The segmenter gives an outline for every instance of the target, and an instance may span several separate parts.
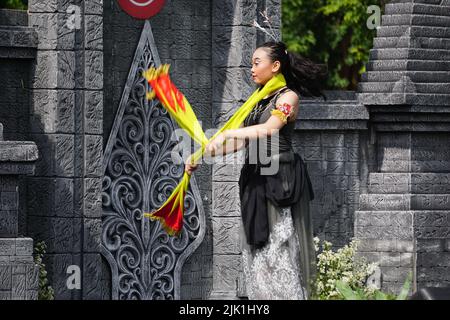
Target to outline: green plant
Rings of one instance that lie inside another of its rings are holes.
[[[15,9],[26,10],[27,8],[27,6],[28,0],[0,0],[0,8]]]
[[[54,290],[50,285],[47,278],[47,273],[45,264],[43,262],[43,257],[46,252],[46,245],[44,241],[40,241],[35,246],[35,262],[39,268],[39,277],[38,300],[54,300]]]
[[[404,300],[407,298],[409,290],[410,290],[412,275],[410,272],[398,296],[392,294],[388,294],[381,291],[377,289],[372,292],[368,293],[368,292],[359,288],[353,289],[346,283],[340,280],[337,281],[336,284],[337,289],[345,300]]]
[[[356,240],[352,240],[349,245],[343,247],[334,252],[331,243],[327,241],[323,241],[322,250],[319,254],[319,249],[320,239],[314,238],[317,254],[317,272],[316,279],[313,285],[313,291],[312,298],[319,300],[342,299],[344,298],[343,294],[337,289],[336,282],[340,281],[347,285],[351,290],[357,293],[361,290],[365,294],[370,294],[376,289],[370,286],[366,286],[366,282],[369,276],[372,275],[377,267],[376,263],[367,264],[365,259],[356,257],[356,251],[358,243]]]
[[[387,0],[282,0],[282,30],[283,40],[290,50],[306,56],[317,62],[326,63],[329,68],[329,75],[327,85],[327,89],[355,89],[362,73],[365,71],[364,64],[369,59],[369,51],[372,47],[376,29],[369,30],[366,23],[371,14],[367,13],[367,8],[371,5],[378,5],[382,11]]]

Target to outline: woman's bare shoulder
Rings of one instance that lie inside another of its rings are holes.
[[[280,95],[277,100],[277,104],[282,103],[288,103],[294,105],[295,105],[299,102],[299,98],[298,94],[294,91],[290,89],[288,89],[283,92]]]

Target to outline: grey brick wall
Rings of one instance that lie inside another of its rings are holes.
[[[38,241],[44,240],[49,248],[45,259],[48,269],[50,282],[55,290],[56,299],[100,299],[107,294],[108,287],[102,287],[101,278],[100,234],[101,218],[101,189],[103,89],[103,61],[102,8],[100,0],[86,2],[77,0],[69,1],[53,1],[31,0],[29,4],[29,25],[35,29],[39,36],[38,50],[35,63],[31,73],[32,98],[31,103],[31,138],[37,143],[40,153],[40,158],[36,167],[36,176],[28,179],[28,234]],[[69,265],[78,265],[81,269],[82,285],[81,290],[69,290],[66,285],[68,275],[66,271]],[[72,4],[80,10],[80,28],[69,26],[68,21],[71,17],[66,11]]]
[[[315,195],[314,199],[310,204],[314,227],[314,234],[323,240],[331,241],[336,248],[347,244],[354,235],[353,229],[354,213],[358,208],[359,202],[359,191],[364,182],[364,177],[368,170],[367,162],[368,154],[367,125],[369,118],[368,112],[356,99],[356,95],[352,92],[326,92],[327,100],[319,99],[301,99],[294,137],[294,148],[305,160],[312,183]]]
[[[29,80],[29,73],[31,62],[26,60],[13,59],[0,59],[0,85],[2,89],[0,92],[0,120],[4,127],[4,140],[27,140],[29,129],[29,107],[30,103]]]
[[[360,196],[360,207],[355,220],[355,233],[363,242],[367,256],[378,257],[381,261],[384,288],[398,292],[408,272],[413,272],[413,289],[425,286],[449,286],[449,280],[446,272],[449,266],[447,241],[450,235],[448,175],[450,161],[448,149],[449,143],[449,128],[450,97],[448,90],[450,79],[448,75],[449,23],[450,6],[448,1],[394,1],[386,6],[381,25],[377,31],[367,68],[359,87],[361,102],[367,105],[370,113],[373,138],[376,144],[376,168],[369,173],[368,190]]]

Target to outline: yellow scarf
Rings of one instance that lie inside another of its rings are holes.
[[[147,99],[153,99],[156,97],[177,123],[201,146],[191,157],[192,163],[196,163],[202,156],[208,143],[225,130],[239,128],[240,126],[256,104],[266,96],[287,85],[284,76],[280,73],[271,78],[264,86],[263,88],[255,90],[247,100],[219,130],[209,139],[208,139],[203,131],[191,106],[185,97],[175,86],[170,79],[169,74],[169,65],[165,64],[157,68],[151,68],[143,72],[143,75],[149,83],[153,90],[147,94]],[[158,209],[150,213],[144,213],[144,216],[148,217],[153,220],[159,220],[166,231],[169,235],[177,235],[181,232],[183,224],[184,198],[190,182],[190,175],[184,172],[183,178],[163,205]]]

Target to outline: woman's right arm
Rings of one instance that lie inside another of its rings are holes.
[[[237,139],[230,139],[225,142],[215,153],[211,154],[207,152],[205,152],[205,156],[214,157],[218,155],[222,155],[223,156],[227,154],[234,153],[240,150],[245,147],[247,143],[245,139],[239,139],[235,138]],[[245,125],[241,124],[240,128],[245,127],[243,126]]]
[[[226,143],[218,150],[217,154],[221,154],[222,156],[230,153],[234,153],[240,150],[245,147],[248,143],[248,140],[244,139],[234,139],[233,143],[229,143],[231,139]],[[198,164],[191,165],[190,160],[192,155],[190,155],[187,160],[185,166],[185,171],[187,171],[189,175],[198,168]],[[205,157],[215,157],[216,155],[215,153],[211,155],[207,151],[202,155]],[[244,127],[243,123],[240,127],[240,128]]]

